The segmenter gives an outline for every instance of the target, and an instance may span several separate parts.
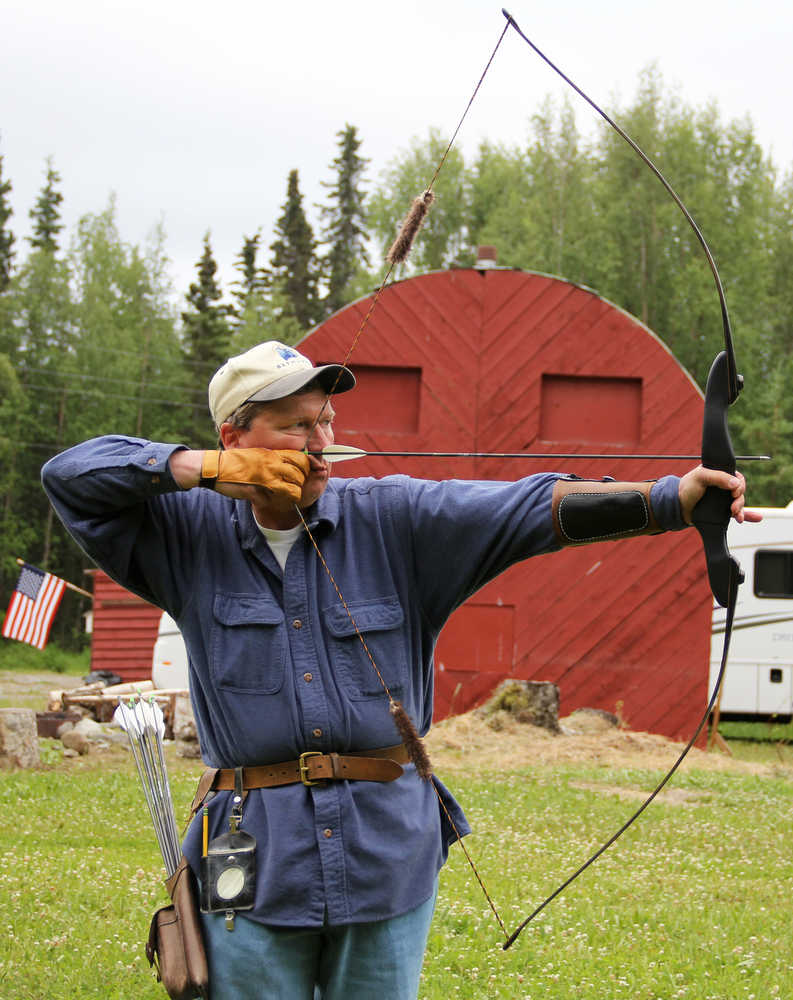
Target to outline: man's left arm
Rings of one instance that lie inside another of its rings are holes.
[[[638,482],[592,481],[569,478],[559,479],[554,487],[551,510],[555,535],[560,545],[569,546],[683,529],[691,524],[694,509],[708,487],[712,486],[729,492],[732,498],[731,513],[739,523],[744,520],[759,521],[762,515],[745,510],[745,480],[739,472],[734,475],[698,466],[680,479],[669,475],[658,481]]]

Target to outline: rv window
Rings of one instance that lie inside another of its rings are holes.
[[[757,550],[755,557],[754,590],[757,597],[793,598],[793,551],[769,550]]]

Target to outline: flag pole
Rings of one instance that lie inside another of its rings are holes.
[[[64,581],[65,587],[81,595],[93,600],[93,594],[86,590],[67,581]],[[28,565],[25,560],[18,557],[16,559],[17,565],[21,566]]]

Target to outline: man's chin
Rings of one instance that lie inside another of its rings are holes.
[[[311,475],[304,485],[301,500],[299,504],[301,510],[309,507],[319,499],[326,489],[328,480],[328,475],[326,471],[322,473],[315,473]]]

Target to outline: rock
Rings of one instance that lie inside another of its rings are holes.
[[[111,744],[117,745],[129,750],[130,746],[129,738],[125,731],[116,728],[106,727],[103,732],[103,739]]]
[[[64,733],[68,732],[74,729],[75,724],[70,721],[65,721],[60,725],[56,731],[56,738],[62,739]]]
[[[183,758],[190,759],[196,759],[200,758],[200,748],[197,741],[178,741],[176,744],[176,750],[178,755]]]
[[[197,730],[189,695],[175,695],[174,702],[172,726],[174,740],[182,742],[197,742]]]
[[[505,680],[497,687],[489,700],[481,707],[475,710],[476,714],[486,719],[493,728],[503,729],[504,722],[502,713],[508,713],[518,722],[535,725],[555,733],[560,731],[558,719],[559,699],[559,691],[557,686],[550,682],[515,680]]]
[[[40,762],[36,713],[34,709],[14,708],[2,708],[0,712],[0,765],[23,768],[37,767]]]
[[[101,725],[92,718],[84,717],[74,727],[74,732],[81,733],[87,740],[94,741],[104,739],[105,733]]]
[[[72,750],[81,755],[87,754],[90,749],[90,741],[86,735],[75,727],[75,728],[63,734],[62,743],[67,750]]]

